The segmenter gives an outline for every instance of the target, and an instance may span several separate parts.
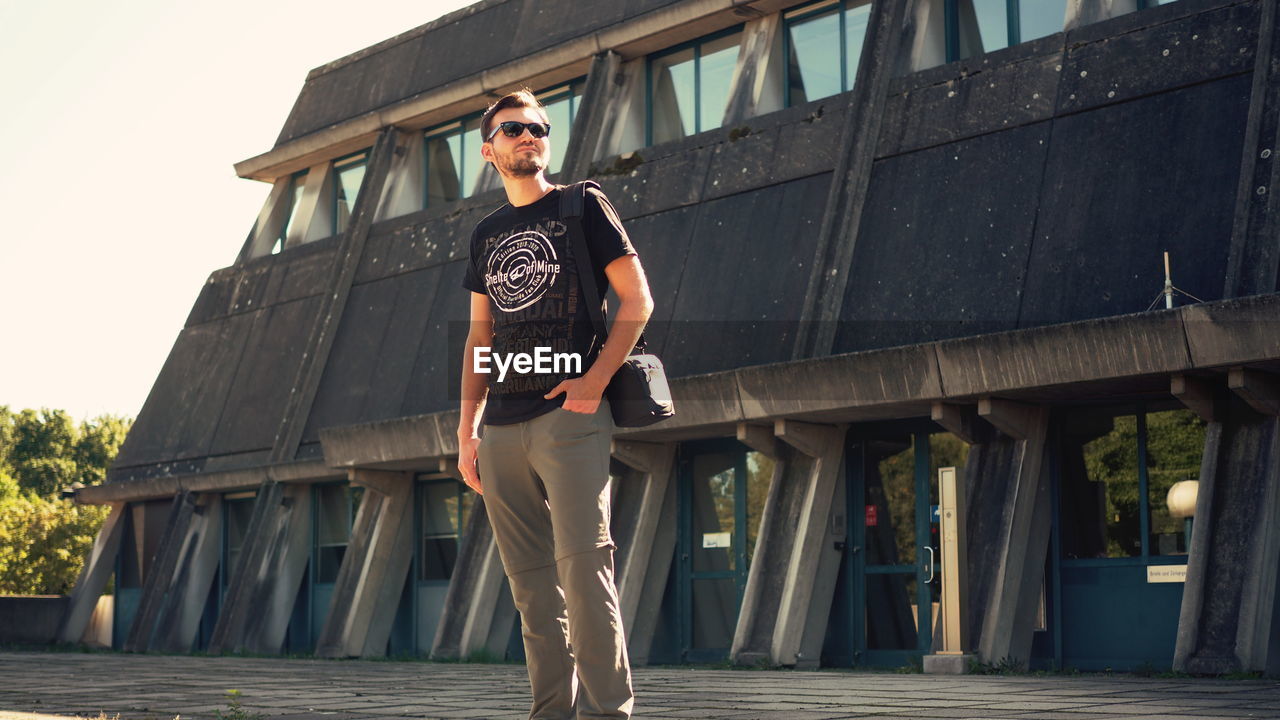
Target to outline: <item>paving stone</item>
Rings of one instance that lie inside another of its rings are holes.
[[[89,653],[0,652],[0,674],[5,680],[0,706],[26,720],[37,720],[31,713],[74,715],[121,714],[121,720],[206,720],[228,707],[227,689],[236,688],[245,711],[261,713],[269,720],[347,720],[351,718],[434,720],[524,720],[529,705],[527,677],[524,666],[413,662],[380,662]],[[637,668],[634,674],[638,700],[635,720],[800,720],[985,718],[989,720],[1101,720],[1105,718],[1191,719],[1273,717],[1280,706],[1280,682],[1132,678],[1119,676],[949,677],[829,670],[815,672]]]

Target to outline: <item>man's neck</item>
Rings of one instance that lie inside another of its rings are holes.
[[[505,190],[510,204],[516,207],[526,206],[539,200],[555,187],[547,181],[543,172],[539,172],[535,175],[524,177],[509,177],[504,175],[502,178]]]

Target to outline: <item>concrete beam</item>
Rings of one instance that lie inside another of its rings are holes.
[[[294,220],[288,230],[281,249],[290,249],[312,241],[327,237],[332,234],[332,219],[325,207],[327,198],[331,197],[332,189],[332,163],[327,160],[308,167],[300,196],[293,214]],[[288,177],[281,177],[275,182],[287,184]]]
[[[1277,242],[1277,208],[1274,189],[1280,184],[1280,167],[1271,156],[1280,141],[1280,127],[1274,120],[1280,113],[1280,40],[1277,36],[1278,13],[1276,0],[1263,0],[1257,4],[1259,14],[1256,50],[1254,54],[1249,108],[1242,143],[1243,149],[1236,186],[1231,235],[1225,270],[1222,297],[1230,298],[1276,292],[1277,288],[1277,260],[1280,256],[1280,246]],[[1263,326],[1257,329],[1275,342],[1274,327]]]
[[[291,176],[286,176],[275,180],[266,200],[252,229],[236,261],[238,265],[250,259],[269,254],[284,224],[288,218],[287,198],[291,189]]]
[[[109,578],[113,575],[122,537],[127,504],[123,502],[114,502],[94,542],[93,547],[80,572],[75,585],[70,594],[68,603],[56,636],[56,642],[66,644],[81,642],[85,634],[98,602]]]
[[[397,139],[393,158],[386,181],[382,187],[375,217],[375,222],[405,215],[423,209],[426,180],[425,174],[426,164],[424,157],[425,147],[422,135],[415,133],[402,133]]]
[[[1213,422],[1217,416],[1215,392],[1213,386],[1207,381],[1197,377],[1178,374],[1171,376],[1170,385],[1170,393],[1189,409],[1206,422]]]
[[[1035,616],[1042,587],[1051,520],[1051,507],[1048,474],[1043,464],[1048,433],[1049,410],[1047,406],[1021,407],[998,402],[992,415],[1022,434],[1020,438],[998,437],[971,450],[966,468],[966,503],[969,509],[970,585],[973,597],[971,617],[977,622],[976,632],[970,633],[980,659],[991,664],[1009,658],[1023,662],[1029,660]]]
[[[165,598],[161,618],[156,627],[154,645],[157,650],[176,653],[190,652],[195,641],[211,588],[221,560],[222,542],[222,501],[219,495],[197,496],[193,514],[184,543],[184,552]]]
[[[777,87],[766,83],[766,79],[780,80],[781,42],[777,39],[782,23],[781,12],[748,21],[743,28],[743,38],[730,87],[730,96],[722,123],[722,127],[733,127],[752,117],[780,109],[784,106],[781,95],[776,88],[783,84],[777,81]]]
[[[800,313],[800,322],[792,358],[828,356],[834,343],[862,216],[867,197],[890,81],[896,71],[895,60],[907,34],[904,21],[909,3],[873,3],[864,42],[863,52],[852,92],[848,93],[844,110],[846,123],[833,150],[837,157],[819,233],[818,245]]]
[[[1025,440],[1036,432],[1042,409],[1032,405],[991,397],[983,397],[978,402],[978,415],[1002,432],[1018,440]]]
[[[1104,318],[902,347],[776,363],[671,380],[673,393],[680,401],[680,414],[666,422],[645,428],[621,429],[614,436],[620,439],[662,442],[733,433],[740,422],[772,421],[779,417],[849,422],[922,415],[936,402],[970,404],[986,393],[1016,396],[1019,402],[1055,403],[1061,400],[1114,397],[1118,388],[1131,395],[1160,393],[1160,376],[1183,375],[1186,371],[1269,362],[1280,357],[1280,335],[1268,331],[1280,309],[1280,293],[1183,307],[1174,312]],[[437,413],[323,429],[320,434],[327,462],[334,467],[419,468],[456,453],[457,409]],[[82,490],[94,499],[132,498],[131,492],[112,491],[110,485]],[[331,475],[332,469],[316,464]]]
[[[82,504],[100,504],[168,498],[184,490],[199,493],[220,493],[251,490],[268,481],[283,483],[308,483],[342,479],[346,475],[343,470],[336,470],[318,461],[305,461],[199,474],[175,475],[149,479],[114,482],[77,489],[75,497],[76,502]]]
[[[612,456],[637,471],[635,475],[623,481],[626,486],[618,489],[619,497],[614,506],[615,543],[618,548],[615,566],[620,606],[631,662],[638,665],[646,664],[671,567],[677,538],[675,463],[677,443],[658,444],[614,440]]]
[[[373,467],[400,462],[408,462],[429,467],[450,456],[456,457],[458,452],[456,434],[459,415],[458,409],[441,412],[324,429],[319,432],[326,464],[334,468]],[[449,472],[447,468],[441,466],[441,472]]]
[[[506,643],[496,644],[498,637],[507,637],[511,628],[499,628],[496,619],[505,614],[500,612],[502,594],[507,593],[505,574],[481,496],[471,511],[434,639],[431,654],[432,659],[466,659],[477,651],[486,650],[493,656],[505,657]]]
[[[210,653],[251,651],[272,654],[279,653],[283,645],[295,599],[310,558],[312,518],[310,485],[284,485],[269,480],[259,487],[236,566],[225,569],[231,576],[209,647]]]
[[[1175,670],[1192,673],[1221,674],[1242,671],[1280,672],[1280,620],[1277,616],[1277,569],[1280,565],[1280,416],[1258,416],[1237,405],[1224,413],[1208,427],[1199,480],[1196,510],[1173,664]]]
[[[592,59],[585,86],[561,169],[560,179],[562,183],[573,182],[586,177],[610,115],[611,103],[616,97],[617,81],[622,58],[616,52],[604,51]]]
[[[327,289],[307,339],[307,349],[295,376],[289,379],[292,390],[278,423],[270,458],[273,463],[286,462],[295,459],[337,332],[369,234],[394,156],[398,135],[397,130],[389,129],[381,134],[368,155],[367,166],[348,226],[343,234],[325,285]],[[302,201],[304,205],[311,188],[314,169],[309,174]],[[332,175],[331,163],[326,163],[326,172]]]
[[[315,655],[322,657],[383,657],[413,556],[414,482],[412,473],[369,470],[352,470],[352,483],[365,487],[349,543],[336,579],[328,613],[316,645]]]
[[[744,423],[738,423],[736,434],[738,440],[752,449],[771,459],[778,459],[779,455],[778,439],[774,434],[771,427],[756,424]]]
[[[750,639],[768,634],[768,660],[777,665],[813,667],[817,665],[829,615],[840,555],[835,546],[833,528],[839,528],[839,539],[843,539],[843,504],[837,503],[843,466],[844,428],[780,420],[775,425],[775,435],[805,459],[791,456],[797,467],[804,467],[803,475],[776,492],[771,488],[757,542],[757,554],[763,549],[775,562],[753,563],[747,580],[753,599],[740,611],[731,656],[738,662],[749,660],[751,651],[759,652]],[[762,601],[767,575],[782,581],[776,604],[768,603],[774,612],[767,611]],[[784,519],[782,515],[784,505],[795,509]],[[766,516],[770,522],[768,536],[763,533]],[[831,522],[836,515],[842,522]]]
[[[1276,376],[1248,368],[1236,367],[1229,370],[1228,377],[1228,388],[1260,414],[1272,416],[1280,415],[1280,380]]]
[[[310,560],[313,534],[312,487],[304,485],[285,485],[282,489],[272,513],[256,540],[267,545],[261,555],[254,553],[257,562],[247,567],[249,574],[247,578],[251,612],[246,624],[243,648],[251,652],[274,654],[281,652],[293,613],[295,601]],[[247,547],[241,549],[241,558],[247,557]]]
[[[1136,377],[1180,373],[1197,366],[1188,350],[1188,326],[1184,326],[1183,316],[1196,306],[1189,306],[1172,313],[1152,313],[1105,318],[941,341],[935,344],[941,382],[948,398],[965,398],[984,395],[1002,395],[1027,388],[1059,386],[1088,382],[1102,378]],[[1227,346],[1239,338],[1241,328],[1237,327],[1215,339]]]
[[[144,652],[150,649],[166,596],[172,585],[181,560],[187,552],[192,540],[190,526],[195,507],[195,496],[187,490],[174,496],[165,527],[154,557],[148,567],[144,577],[142,594],[131,625],[129,634],[123,645],[125,652]]]
[[[931,409],[931,419],[949,432],[955,435],[969,445],[979,444],[989,438],[994,429],[991,425],[980,417],[975,406],[940,402],[933,402]]]

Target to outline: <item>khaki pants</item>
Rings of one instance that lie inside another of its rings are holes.
[[[610,511],[609,463],[612,422],[608,404],[604,400],[594,416],[558,409],[523,423],[485,427],[477,455],[485,505],[521,621],[533,701],[530,720],[571,720],[629,718],[633,704],[630,671],[613,572],[613,544],[609,529]]]

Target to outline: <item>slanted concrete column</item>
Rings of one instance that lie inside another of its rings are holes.
[[[610,119],[611,104],[616,100],[620,62],[620,56],[612,51],[606,51],[595,56],[589,70],[578,111],[575,118],[559,179],[563,183],[576,182],[586,176]]]
[[[165,598],[161,616],[156,626],[153,646],[159,650],[169,652],[189,652],[194,644],[212,585],[221,559],[222,539],[222,503],[220,495],[206,495],[197,496],[192,516],[183,543],[183,553]]]
[[[730,656],[736,664],[753,664],[763,661],[778,665],[810,667],[818,665],[839,567],[840,552],[835,544],[846,536],[842,478],[844,439],[843,428],[778,419],[775,424],[777,463],[763,512]],[[743,441],[761,443],[748,426],[738,433]]]
[[[774,13],[746,23],[731,86],[731,94],[721,126],[732,127],[749,118],[780,109],[785,106],[783,95],[786,91],[782,82],[782,44],[777,37],[782,25],[782,13]]]
[[[307,349],[294,377],[281,379],[290,383],[291,390],[277,427],[270,459],[272,463],[287,463],[295,459],[336,335],[370,231],[397,145],[399,131],[393,126],[382,130],[368,156],[367,166],[348,226],[342,235],[325,286],[333,291],[323,295],[306,342]],[[323,172],[325,180],[318,191],[321,197],[330,197],[337,176],[330,162],[310,169],[300,205],[300,213],[307,212],[307,202],[315,203],[313,176]],[[327,212],[316,213],[312,206],[313,223],[331,224]],[[307,229],[308,239],[327,237],[334,228],[328,226],[322,235]],[[285,248],[290,248],[295,229],[291,226]]]
[[[844,300],[863,210],[868,197],[871,173],[876,153],[890,81],[894,75],[899,49],[912,31],[904,21],[910,2],[877,2],[872,5],[862,56],[853,90],[845,99],[844,124],[838,139],[832,138],[831,151],[836,158],[801,311],[799,327],[793,349],[793,358],[820,357],[831,353]]]
[[[607,92],[603,93],[599,106],[603,112],[602,123],[596,145],[589,155],[592,161],[612,155],[628,152],[644,146],[646,99],[646,62],[643,57],[621,64],[613,77],[613,82],[607,85]],[[597,103],[584,103],[584,109],[589,105],[593,106]],[[583,169],[582,173],[586,174],[588,169]]]
[[[1280,622],[1276,591],[1280,569],[1280,416],[1280,392],[1273,376],[1246,369],[1233,369],[1227,376],[1231,397],[1218,386],[1216,413],[1207,430],[1199,481],[1195,518],[1173,665],[1175,671],[1222,674],[1239,671],[1259,671],[1280,675]]]
[[[944,0],[918,0],[911,4],[911,8],[904,18],[907,29],[907,35],[903,40],[895,58],[899,74],[907,74],[944,64],[946,60],[946,21],[944,15]]]
[[[321,657],[384,657],[390,633],[413,556],[413,473],[354,469],[349,471],[349,482],[366,488],[356,515],[351,538],[336,579],[327,617],[317,642],[315,654]]]
[[[210,643],[210,653],[248,651],[273,654],[281,651],[296,597],[310,558],[312,522],[310,485],[283,485],[269,479],[259,488],[236,568],[229,568],[230,582]]]
[[[287,199],[292,194],[292,184],[290,175],[276,180],[242,249],[237,258],[238,265],[251,259],[269,254],[280,234],[281,230],[288,218],[289,210]]]
[[[86,561],[70,594],[68,603],[56,637],[58,643],[79,643],[85,634],[96,607],[108,580],[114,572],[123,532],[127,503],[117,502],[111,504],[111,510],[96,538],[89,557]]]
[[[431,650],[432,659],[465,659],[480,651],[497,658],[504,658],[514,619],[514,608],[511,602],[504,571],[482,496],[477,499],[469,517]]]
[[[616,489],[613,511],[613,536],[618,549],[615,561],[615,575],[630,660],[635,665],[647,664],[677,541],[675,459],[677,444],[628,441],[615,441],[612,448],[613,457],[636,471]]]
[[[979,402],[978,415],[1000,431],[991,438],[972,447],[966,464],[965,476],[969,551],[970,637],[981,661],[991,663],[1007,659],[1025,663],[1030,657],[1035,618],[1044,578],[1044,568],[1051,526],[1051,507],[1048,474],[1043,464],[1048,432],[1049,408],[987,397]]]
[[[144,652],[148,650],[162,611],[166,595],[173,584],[176,571],[191,539],[190,526],[195,506],[195,496],[189,491],[183,490],[174,497],[164,530],[153,559],[144,579],[142,594],[127,638],[122,648],[127,652]]]

